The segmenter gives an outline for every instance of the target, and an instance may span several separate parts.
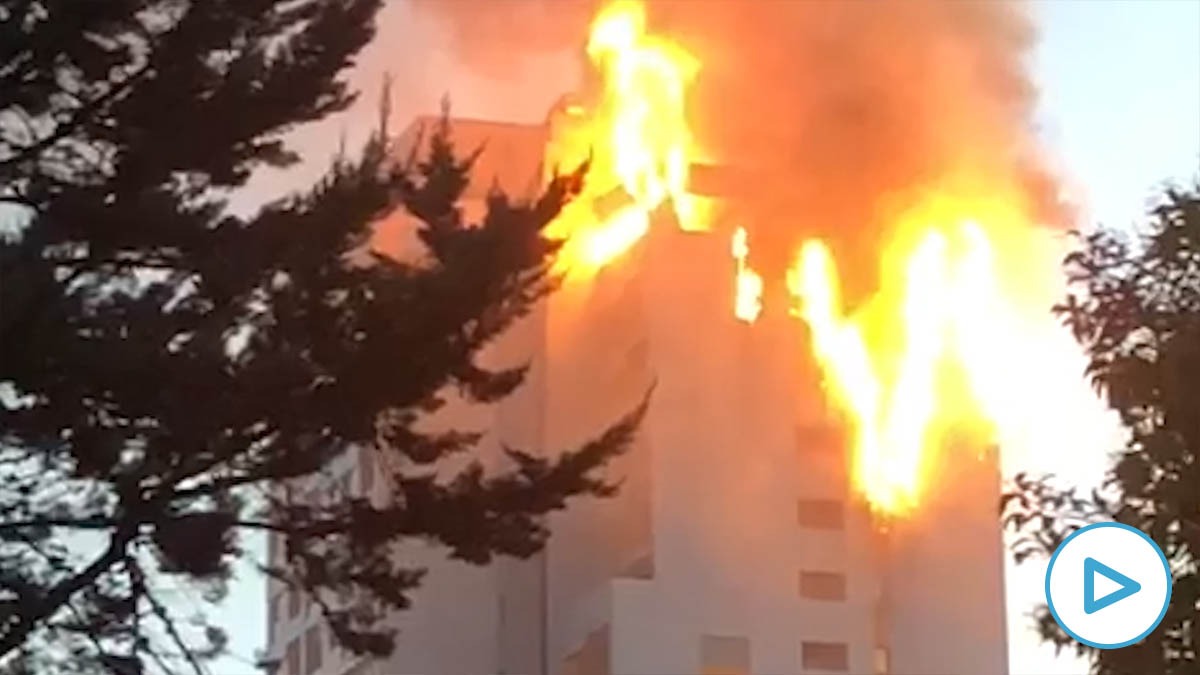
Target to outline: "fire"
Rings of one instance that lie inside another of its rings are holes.
[[[591,160],[585,192],[569,205],[551,227],[549,235],[566,241],[558,262],[564,270],[585,273],[607,265],[630,248],[648,232],[653,212],[668,205],[682,230],[701,231],[709,229],[706,201],[687,192],[690,168],[700,155],[687,122],[686,100],[688,89],[699,69],[699,62],[678,44],[647,34],[644,8],[636,2],[616,2],[599,14],[593,23],[586,52],[600,75],[601,89],[592,106],[571,105],[566,111],[570,119],[554,131],[547,152],[547,165],[551,170]],[[615,197],[623,202],[614,209],[604,209]]]
[[[848,313],[839,296],[838,272],[829,248],[821,241],[811,240],[802,245],[786,283],[797,304],[792,309],[810,327],[813,351],[824,373],[831,396],[850,416],[855,432],[852,472],[855,484],[879,513],[901,516],[917,507],[937,434],[953,425],[990,435],[997,426],[1012,422],[1013,399],[1026,384],[1005,370],[1000,355],[1022,344],[1005,309],[1010,303],[997,281],[996,240],[1019,230],[1011,209],[998,210],[990,230],[976,220],[954,216],[954,211],[971,212],[970,208],[956,208],[944,202],[915,212],[906,224],[909,236],[899,238],[884,251],[881,290],[857,312]]]
[[[1003,161],[971,149],[946,159],[932,191],[893,224],[896,235],[881,251],[881,288],[864,306],[848,308],[839,294],[839,272],[831,248],[816,239],[803,244],[784,279],[767,279],[768,284],[785,283],[794,303],[790,310],[808,326],[813,350],[832,399],[845,411],[854,433],[852,464],[855,485],[878,513],[899,517],[916,509],[927,486],[930,465],[946,434],[963,432],[993,440],[1047,436],[1046,406],[1027,393],[1028,380],[1053,378],[1055,386],[1074,380],[1075,373],[1048,344],[1044,324],[1048,276],[1031,276],[1030,252],[1045,247],[1032,233],[1024,191]],[[688,90],[700,71],[700,62],[679,44],[648,32],[645,10],[638,2],[619,0],[600,12],[591,26],[586,52],[595,70],[597,88],[581,100],[564,103],[552,117],[545,164],[549,172],[590,162],[584,193],[567,205],[548,233],[563,241],[557,272],[582,280],[624,255],[646,236],[658,214],[670,211],[683,231],[711,231],[712,203],[688,191],[691,168],[705,158],[688,124]],[[749,234],[740,226],[732,234],[734,319],[753,324],[763,312],[764,278],[749,265]],[[1041,285],[1034,296],[1013,287],[1032,279]],[[1018,371],[1017,360],[1002,361],[999,354],[1017,354],[1027,369]],[[1056,267],[1042,262],[1038,271]]]
[[[732,254],[736,262],[735,281],[735,292],[734,313],[736,318],[748,323],[753,323],[758,317],[762,310],[762,301],[763,281],[760,275],[755,272],[749,267],[747,260],[749,253],[748,236],[745,228],[739,227],[735,231],[732,242]]]

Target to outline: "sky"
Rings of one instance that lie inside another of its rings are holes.
[[[1037,126],[1082,210],[1081,222],[1129,228],[1141,217],[1146,201],[1163,181],[1200,178],[1200,0],[1043,0],[1032,4],[1042,36],[1030,66],[1040,93]],[[515,94],[510,87],[456,72],[454,89],[447,91],[445,73],[456,71],[451,57],[439,49],[438,31],[408,11],[404,0],[393,0],[382,16],[380,35],[364,54],[353,80],[368,89],[358,107],[318,130],[302,130],[296,138],[300,151],[321,160],[334,154],[340,129],[351,143],[374,121],[375,87],[386,70],[396,75],[398,93],[395,109],[399,122],[414,114],[435,111],[441,94],[452,95],[457,113],[469,116],[490,112],[494,117],[537,120],[551,103]],[[1077,661],[1055,658],[1051,650],[1037,646],[1023,616],[1039,598],[1044,567],[1031,564],[1008,572],[1011,651],[1010,672],[1014,675],[1083,673],[1087,668]],[[265,602],[262,581],[247,570],[215,617],[232,632],[232,656],[213,667],[217,675],[251,674],[254,651],[264,646]],[[289,172],[259,176],[248,195],[247,205],[301,185],[320,169],[319,161]],[[1072,464],[1084,457],[1091,476],[1120,441],[1109,429],[1088,436],[1082,448],[1072,449]],[[549,63],[523,77],[563,82],[566,89],[574,74],[569,64]],[[1065,465],[1050,458],[1022,458],[1034,468],[1060,469]],[[250,541],[251,549],[261,550],[260,542]]]
[[[1082,209],[1082,223],[1124,228],[1134,226],[1144,213],[1144,205],[1163,181],[1184,181],[1200,177],[1200,2],[1193,0],[1147,0],[1128,2],[1104,0],[1060,0],[1034,3],[1042,36],[1031,67],[1040,90],[1039,121],[1044,139],[1061,164],[1063,173]],[[1020,569],[1009,569],[1010,671],[1013,675],[1087,672],[1085,665],[1071,658],[1055,658],[1052,649],[1037,644],[1022,616],[1032,602],[1038,602],[1046,564],[1027,563]],[[1108,448],[1098,446],[1084,449],[1100,463]]]

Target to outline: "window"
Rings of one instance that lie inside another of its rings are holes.
[[[705,635],[701,637],[700,651],[701,663],[701,674],[706,675],[748,675],[750,671],[750,647],[749,640],[744,637],[720,636]]]
[[[839,491],[844,490],[848,484],[849,467],[846,436],[840,428],[827,424],[800,427],[796,428],[796,448],[799,464],[803,471],[821,482],[839,486]]]
[[[286,650],[285,665],[285,675],[301,675],[300,670],[300,656],[299,645],[297,641],[293,640],[288,645]]]
[[[843,503],[837,500],[823,499],[800,499],[798,505],[798,524],[802,527],[812,529],[839,530],[844,528],[845,519]]]
[[[320,669],[322,664],[323,649],[323,644],[320,632],[320,624],[311,626],[307,629],[304,635],[305,653],[305,675],[310,675]]]
[[[814,642],[803,642],[801,648],[801,664],[803,669],[834,672],[846,672],[848,668],[848,646],[844,643]]]
[[[887,647],[876,647],[874,651],[874,675],[888,675],[890,672],[890,655]]]
[[[801,571],[799,582],[799,591],[802,598],[825,601],[846,601],[846,578],[843,574],[831,572]]]

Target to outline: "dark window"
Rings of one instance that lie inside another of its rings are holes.
[[[802,527],[813,529],[839,530],[844,528],[845,520],[844,507],[842,501],[826,499],[801,499],[798,503],[798,524]]]
[[[750,644],[748,639],[743,637],[702,635],[700,644],[702,671],[703,675],[748,675],[751,669]]]
[[[323,649],[323,643],[320,631],[320,624],[312,626],[306,630],[304,637],[305,649],[305,675],[311,675],[321,668],[322,663]]]
[[[844,672],[848,670],[848,646],[844,643],[816,642],[803,642],[801,648],[802,669],[835,672]]]
[[[799,590],[801,597],[809,599],[827,601],[844,601],[846,597],[846,578],[842,573],[803,571],[800,573]]]

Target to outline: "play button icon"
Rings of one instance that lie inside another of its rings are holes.
[[[1160,548],[1141,531],[1124,524],[1110,522],[1095,524],[1082,528],[1064,540],[1051,559],[1046,576],[1046,597],[1051,614],[1067,634],[1082,643],[1100,649],[1115,649],[1139,642],[1158,626],[1165,614],[1171,593],[1171,578],[1168,564]]]
[[[1141,584],[1092,558],[1088,557],[1084,561],[1084,611],[1088,614],[1092,614],[1131,596],[1141,590]],[[1095,589],[1098,575],[1102,575],[1101,583],[1105,580],[1116,583],[1119,587],[1097,599]]]

